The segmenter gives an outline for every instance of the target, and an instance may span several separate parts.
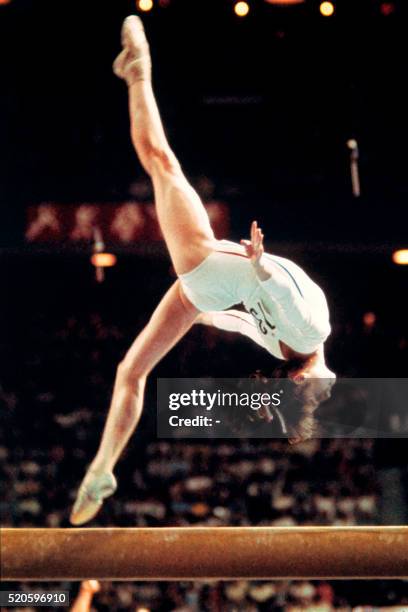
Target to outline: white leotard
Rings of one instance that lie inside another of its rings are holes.
[[[287,259],[267,254],[263,254],[263,263],[265,268],[272,276],[266,281],[259,280],[250,261],[241,245],[228,241],[217,241],[214,250],[200,265],[190,272],[179,276],[183,289],[190,300],[199,310],[209,313],[213,325],[219,328],[241,333],[251,338],[275,356],[283,360],[279,342],[281,341],[298,353],[305,354],[313,353],[326,339],[330,332],[329,313],[325,296],[323,292],[298,265]],[[240,303],[244,305],[247,313],[228,309]]]

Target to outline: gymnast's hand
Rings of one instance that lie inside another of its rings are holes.
[[[264,238],[261,228],[258,227],[257,221],[253,221],[251,225],[251,240],[241,240],[241,243],[245,248],[247,256],[249,257],[259,279],[262,281],[269,279],[271,275],[265,269],[262,263],[262,256],[264,252],[263,240]]]

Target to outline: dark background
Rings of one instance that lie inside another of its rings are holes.
[[[393,3],[395,11],[383,16],[379,0],[341,1],[333,18],[321,17],[316,0],[294,7],[276,7],[259,0],[252,2],[250,15],[242,20],[234,16],[232,0],[187,1],[173,0],[167,8],[158,7],[143,16],[152,49],[155,87],[171,141],[189,176],[207,175],[215,184],[217,193],[231,204],[234,231],[241,235],[254,215],[262,219],[269,240],[319,243],[318,248],[349,244],[362,249],[403,245],[406,240],[406,171],[407,109],[406,66],[407,48],[405,7],[402,1]],[[21,242],[25,205],[43,201],[104,201],[126,199],[130,183],[142,175],[129,141],[125,85],[113,76],[110,65],[119,49],[120,20],[135,8],[134,2],[15,0],[9,5],[0,7],[0,97],[2,245],[13,246]],[[350,137],[359,139],[363,197],[356,202],[351,195],[347,142]]]

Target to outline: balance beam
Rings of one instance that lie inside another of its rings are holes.
[[[17,529],[7,528],[1,529],[1,576],[4,581],[50,581],[94,579],[105,580],[150,580],[245,579],[307,579],[408,578],[408,527],[384,527],[214,527],[150,528],[74,528]]]

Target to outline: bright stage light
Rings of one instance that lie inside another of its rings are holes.
[[[240,1],[235,4],[234,9],[236,15],[240,17],[242,17],[246,16],[249,12],[250,8],[248,3],[243,1]]]
[[[138,0],[137,5],[139,9],[140,10],[146,12],[150,11],[153,7],[153,0]]]
[[[364,326],[370,328],[374,327],[374,326],[376,322],[376,317],[375,313],[368,311],[370,312],[366,312],[363,316],[363,320]]]
[[[11,3],[11,0],[0,0],[0,6],[7,5]]]
[[[117,257],[113,254],[105,252],[100,253],[94,253],[91,258],[91,262],[94,266],[99,268],[112,267],[117,263]]]
[[[408,249],[402,249],[395,251],[392,256],[392,258],[393,262],[399,265],[408,265]]]
[[[334,5],[332,2],[325,1],[320,4],[320,12],[323,16],[328,17],[332,16],[333,15],[335,10]]]

